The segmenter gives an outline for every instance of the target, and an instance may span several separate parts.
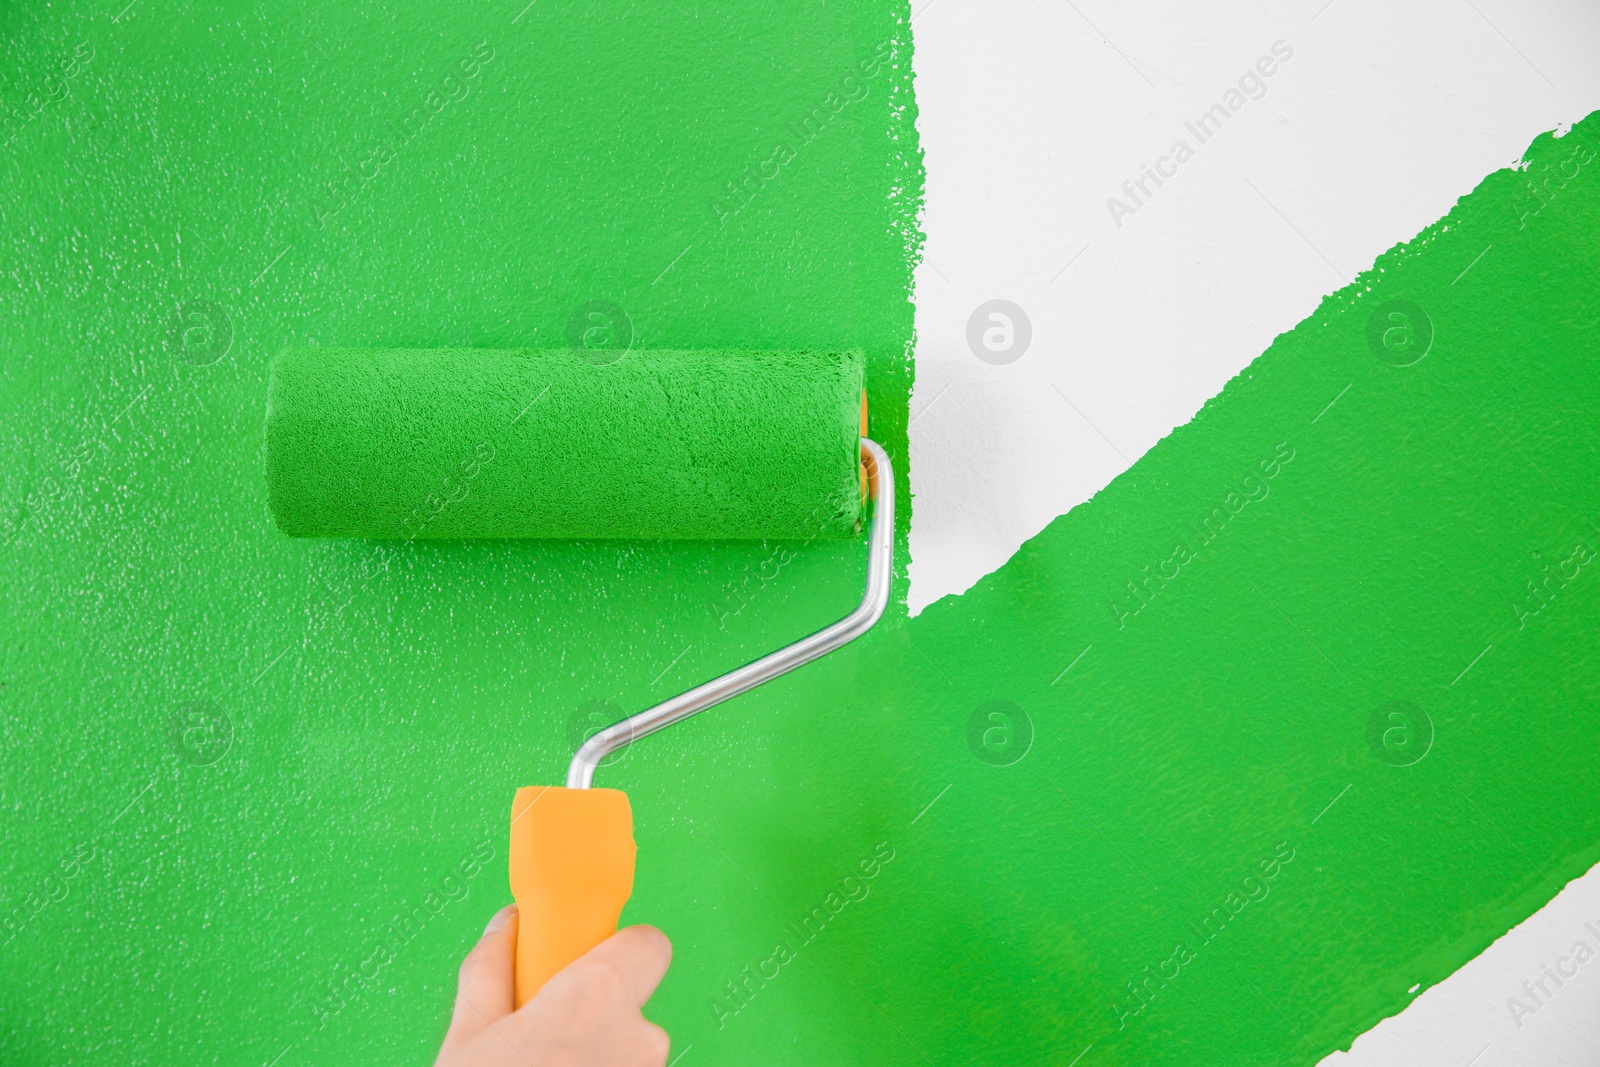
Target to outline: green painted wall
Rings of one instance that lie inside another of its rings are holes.
[[[0,220],[0,574],[0,836],[0,1042],[0,1063],[237,1061],[430,1063],[443,1031],[460,957],[508,894],[504,836],[515,787],[558,780],[585,726],[679,690],[784,641],[859,597],[860,545],[817,545],[775,571],[778,545],[420,544],[291,541],[272,529],[265,507],[262,428],[268,358],[286,345],[562,346],[573,326],[640,347],[862,347],[867,355],[876,434],[904,467],[913,219],[920,192],[905,3],[762,5],[711,3],[318,5],[286,0],[192,8],[136,4],[0,13]],[[659,743],[603,777],[631,789],[644,853],[636,911],[673,929],[681,963],[654,1010],[690,1042],[705,1031],[707,984],[780,903],[806,896],[858,841],[818,810],[806,822],[726,824],[785,800],[756,782],[808,787],[819,765],[802,721],[749,706]],[[772,1047],[766,1025],[743,1025],[737,1043],[694,1053],[708,1059]],[[755,896],[699,833],[738,855],[771,896]],[[428,922],[396,935],[389,920],[421,906]]]
[[[582,729],[686,687],[838,614],[858,595],[860,546],[612,545],[295,543],[273,532],[265,512],[261,425],[266,359],[284,344],[484,345],[562,344],[575,311],[623,312],[642,345],[864,346],[879,437],[903,467],[917,158],[903,10],[563,7],[324,14],[275,0],[251,10],[6,16],[3,68],[37,72],[0,90],[19,119],[6,131],[0,369],[0,730],[0,1060],[7,1062],[429,1062],[444,1028],[458,959],[504,900],[504,822],[515,786],[557,780]],[[1595,800],[1599,346],[1600,117],[1534,144],[1527,172],[1499,171],[1450,215],[1281,338],[1196,419],[974,589],[908,622],[899,611],[855,646],[638,746],[599,776],[631,793],[642,851],[630,920],[657,922],[675,939],[676,963],[649,1010],[695,1063],[1069,1062],[1096,1063],[1312,1063],[1446,975],[1600,857]],[[773,147],[817,107],[829,116],[791,158]],[[756,177],[742,206],[723,189],[749,166]]]

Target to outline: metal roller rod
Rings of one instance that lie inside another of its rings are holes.
[[[651,708],[617,722],[593,735],[580,746],[569,765],[566,786],[572,789],[590,789],[596,766],[608,755],[641,738],[749,690],[840,647],[865,633],[879,620],[889,601],[891,583],[894,528],[894,475],[888,456],[878,444],[864,437],[860,441],[874,507],[868,535],[869,549],[865,593],[859,605],[842,619],[802,639]]]

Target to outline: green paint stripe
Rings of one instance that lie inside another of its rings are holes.
[[[909,635],[952,680],[932,688],[957,711],[1007,699],[1031,719],[1034,748],[1020,764],[955,782],[946,807],[968,786],[960,834],[990,841],[982,884],[1035,887],[1035,908],[1001,916],[1015,973],[985,973],[977,1001],[1014,1010],[1001,1042],[1012,1057],[1068,1031],[1095,1046],[1096,1063],[1311,1063],[1408,1004],[1412,985],[1437,983],[1600,858],[1592,752],[1600,738],[1595,640],[1600,628],[1600,388],[1596,293],[1600,291],[1600,113],[1561,138],[1539,137],[1524,169],[1495,172],[1438,224],[1390,253],[1262,355],[1199,413],[1093,500],[1054,523],[966,596],[938,604],[910,624]],[[972,995],[967,972],[913,994],[886,993],[903,1026],[948,1034],[940,1013]],[[939,1052],[979,1055],[979,1045],[952,1034]],[[1028,850],[993,840],[1038,834]]]

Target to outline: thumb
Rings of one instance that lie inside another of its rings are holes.
[[[621,994],[631,1008],[642,1008],[651,997],[670,964],[672,953],[670,941],[658,928],[646,925],[636,925],[622,929],[598,945],[555,977],[552,983],[565,980],[566,984],[578,983],[597,973],[621,977]]]
[[[516,905],[512,903],[493,915],[480,940],[463,961],[459,974],[457,998],[442,1052],[469,1040],[510,1014],[513,1009],[514,958],[518,915]]]

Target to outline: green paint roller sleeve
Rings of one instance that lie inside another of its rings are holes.
[[[854,534],[861,509],[857,462],[864,360],[861,351],[658,350],[633,352],[606,366],[569,350],[310,348],[285,349],[270,370],[266,422],[266,471],[270,509],[277,526],[289,535],[388,538],[490,538],[787,539],[840,538]]]

